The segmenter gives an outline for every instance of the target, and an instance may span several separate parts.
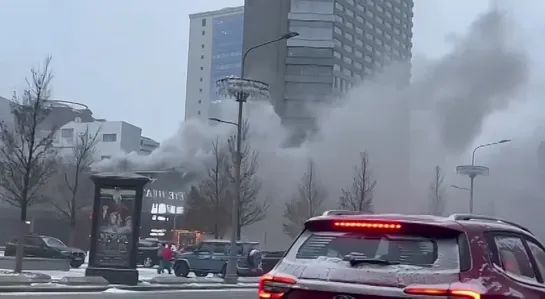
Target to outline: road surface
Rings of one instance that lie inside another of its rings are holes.
[[[38,298],[43,299],[153,299],[159,298],[164,299],[179,299],[183,298],[192,299],[215,299],[219,298],[224,299],[257,299],[257,294],[255,289],[224,289],[222,290],[194,290],[172,291],[141,292],[127,291],[108,291],[100,293],[10,293],[0,293],[0,299],[7,299]]]

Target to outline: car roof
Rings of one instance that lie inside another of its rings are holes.
[[[406,223],[423,224],[433,225],[447,228],[460,231],[464,231],[459,223],[448,217],[425,215],[416,215],[394,214],[351,214],[349,215],[330,215],[314,217],[306,221],[318,221],[322,220],[353,221],[397,221]]]
[[[513,225],[506,223],[490,221],[474,220],[457,220],[465,229],[470,230],[493,231],[507,231],[515,233],[523,234],[525,235],[534,237],[534,235],[530,232]]]
[[[199,243],[221,243],[230,244],[231,242],[230,240],[220,239],[206,239],[208,240],[203,240]],[[237,244],[250,244],[255,245],[259,244],[259,242],[241,241],[237,241]]]
[[[531,232],[516,223],[488,216],[464,214],[455,214],[448,216],[416,215],[394,214],[353,214],[339,215],[335,215],[317,216],[307,221],[326,220],[351,221],[381,221],[397,221],[407,223],[424,224],[437,226],[459,231],[472,230],[488,231],[497,230],[508,231],[533,236]]]

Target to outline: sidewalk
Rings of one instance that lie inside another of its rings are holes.
[[[252,289],[257,288],[259,277],[240,277],[237,285],[224,284],[223,279],[215,277],[177,277],[173,275],[156,275],[152,277],[144,276],[138,285],[134,286],[116,285],[110,285],[106,280],[101,277],[84,277],[84,269],[80,275],[72,276],[75,274],[70,271],[62,277],[53,277],[44,273],[39,273],[25,272],[21,274],[15,274],[4,270],[0,270],[0,293],[27,292],[101,292],[110,289],[114,289],[130,291],[178,290],[215,289],[249,288]]]

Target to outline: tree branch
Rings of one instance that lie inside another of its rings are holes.
[[[290,201],[285,204],[283,216],[285,220],[283,224],[283,232],[291,237],[295,237],[302,229],[305,221],[310,218],[319,215],[322,209],[327,196],[325,189],[319,181],[315,172],[315,165],[314,160],[310,159],[307,166],[307,170],[298,185],[296,195]]]
[[[372,178],[371,172],[369,166],[369,160],[367,152],[361,152],[359,164],[355,166],[354,170],[355,174],[353,178],[353,182],[351,187],[346,189],[341,189],[341,196],[339,199],[340,208],[346,210],[366,212],[371,213],[374,211],[373,202],[374,192],[377,181]]]

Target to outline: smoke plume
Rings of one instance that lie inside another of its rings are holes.
[[[354,88],[341,100],[330,107],[322,107],[315,111],[319,132],[296,149],[283,147],[290,133],[281,124],[271,105],[261,101],[247,103],[245,112],[250,124],[251,133],[248,141],[260,154],[259,174],[263,181],[262,197],[272,198],[272,206],[265,220],[246,229],[242,234],[262,242],[266,236],[268,247],[282,247],[290,240],[282,234],[282,206],[292,195],[310,157],[315,160],[317,172],[328,191],[329,199],[325,208],[337,208],[340,190],[352,183],[353,170],[360,152],[368,151],[370,167],[377,182],[374,204],[378,212],[428,213],[428,187],[432,179],[435,165],[440,165],[446,172],[447,212],[467,211],[467,194],[463,191],[450,188],[451,184],[466,186],[467,178],[455,175],[455,165],[469,163],[469,154],[474,146],[503,139],[514,139],[511,143],[487,149],[487,158],[479,158],[478,162],[490,167],[490,176],[476,179],[476,212],[487,213],[490,206],[496,206],[497,213],[514,198],[538,198],[535,160],[538,142],[533,134],[510,136],[483,135],[488,121],[499,116],[509,120],[513,108],[531,103],[531,66],[529,58],[509,17],[497,11],[489,11],[477,17],[466,33],[453,39],[451,51],[442,57],[419,65],[417,60],[413,61],[412,83],[402,88],[394,80],[396,74],[407,69],[408,65],[392,65],[382,73]],[[211,143],[218,135],[225,140],[233,131],[233,126],[221,124],[215,126],[190,120],[184,123],[176,134],[148,157],[129,155],[95,165],[100,168],[108,168],[123,158],[142,168],[181,168],[191,171],[203,171],[210,154]],[[222,105],[222,117],[230,121],[236,120],[234,100],[226,99]]]

